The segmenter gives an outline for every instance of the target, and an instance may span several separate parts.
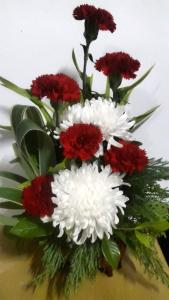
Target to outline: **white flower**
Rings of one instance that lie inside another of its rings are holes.
[[[119,221],[118,214],[119,209],[123,215],[123,210],[126,206],[127,197],[122,194],[124,193],[118,189],[120,185],[124,184],[122,177],[118,174],[112,174],[110,167],[108,165],[99,172],[97,164],[90,164],[88,165],[84,163],[81,168],[78,169],[74,166],[69,170],[60,171],[60,173],[54,176],[54,182],[52,182],[52,191],[57,196],[52,198],[53,203],[57,205],[52,216],[53,222],[53,226],[59,226],[60,233],[58,237],[61,237],[65,231],[67,236],[77,244],[83,244],[87,238],[90,238],[93,243],[97,238],[103,239],[104,234],[109,238],[112,233],[112,228],[115,228]]]
[[[117,142],[114,138],[115,137],[121,138],[125,140],[129,140],[131,138],[131,134],[127,131],[134,125],[134,121],[129,121],[125,106],[119,105],[116,106],[115,103],[110,100],[105,100],[99,99],[97,100],[94,99],[90,100],[86,100],[83,107],[80,103],[68,107],[67,111],[63,114],[60,125],[61,131],[64,130],[64,131],[75,123],[82,123],[93,124],[99,127],[102,133],[103,137],[108,143],[108,150],[112,144],[113,145],[121,148],[121,144]]]

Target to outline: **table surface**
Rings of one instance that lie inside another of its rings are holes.
[[[98,274],[95,281],[91,282],[87,281],[83,282],[80,288],[76,294],[72,296],[70,300],[144,300],[169,300],[169,289],[162,285],[160,281],[152,280],[148,279],[138,262],[126,255],[125,260],[124,258],[122,269],[116,272],[113,277],[109,278],[103,274],[98,272]],[[34,292],[30,289],[26,289],[27,284],[31,278],[29,267],[29,258],[23,254],[22,255],[17,252],[13,241],[8,240],[1,232],[0,235],[0,300],[53,300],[62,299],[57,298],[56,294],[52,296],[47,293],[47,284],[45,283],[38,288]],[[159,251],[160,255],[166,265],[161,252]]]

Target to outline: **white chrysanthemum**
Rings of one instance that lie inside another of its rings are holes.
[[[72,170],[65,170],[54,176],[54,182],[52,182],[52,191],[57,196],[52,198],[52,200],[57,206],[54,210],[52,217],[54,227],[59,226],[60,233],[58,237],[61,237],[65,231],[69,239],[73,240],[76,244],[83,244],[87,238],[91,238],[92,243],[98,238],[103,239],[104,234],[109,238],[112,233],[112,228],[115,228],[119,221],[118,214],[119,208],[122,214],[123,210],[126,206],[127,197],[122,194],[124,193],[118,189],[120,185],[124,184],[122,177],[118,174],[112,174],[110,167],[106,166],[100,173],[96,164],[92,164],[88,165],[84,163],[81,168],[72,167]]]
[[[103,139],[108,142],[108,150],[112,144],[113,145],[121,148],[121,144],[117,142],[114,138],[116,137],[121,138],[125,140],[129,140],[131,138],[131,134],[127,131],[134,125],[134,121],[129,121],[126,109],[126,107],[121,105],[115,105],[115,103],[110,100],[105,100],[99,99],[97,100],[94,99],[90,100],[86,100],[83,107],[80,103],[68,107],[67,111],[63,114],[60,126],[61,130],[65,130],[69,127],[76,123],[82,123],[93,124],[99,127],[103,135]]]

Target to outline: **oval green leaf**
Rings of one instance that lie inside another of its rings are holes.
[[[11,202],[17,204],[17,205],[22,206],[21,199],[22,191],[18,189],[6,187],[0,187],[0,198],[7,199],[8,202]]]
[[[113,269],[117,269],[119,263],[120,257],[120,251],[118,246],[116,242],[114,241],[112,241],[106,238],[105,237],[102,241],[102,252],[107,262],[110,264]]]
[[[47,236],[52,234],[52,230],[47,224],[43,224],[43,223],[39,221],[35,221],[34,219],[23,217],[22,219],[21,217],[19,221],[10,231],[12,234],[22,238],[35,238]]]

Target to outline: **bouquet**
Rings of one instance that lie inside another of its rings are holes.
[[[32,81],[28,89],[24,89],[0,76],[1,85],[30,100],[33,105],[15,105],[11,110],[11,126],[1,125],[1,130],[11,131],[15,140],[13,147],[15,154],[15,158],[11,163],[18,164],[22,167],[24,176],[6,171],[1,171],[0,176],[16,182],[15,187],[7,186],[0,186],[0,206],[2,213],[4,208],[13,212],[11,217],[1,213],[0,218],[0,224],[4,226],[4,231],[10,238],[14,237],[22,243],[32,244],[32,268],[33,275],[31,284],[35,286],[45,280],[69,297],[72,290],[76,290],[84,279],[93,279],[99,271],[108,276],[112,276],[114,271],[121,267],[126,249],[139,260],[149,275],[161,279],[164,284],[169,286],[169,276],[165,271],[156,251],[156,240],[169,229],[168,214],[169,205],[167,201],[169,197],[169,190],[160,186],[159,180],[169,180],[169,164],[161,159],[148,158],[145,150],[141,143],[133,138],[133,133],[150,117],[157,107],[152,108],[148,111],[138,116],[130,116],[128,110],[129,97],[132,92],[151,72],[152,67],[140,78],[127,86],[122,85],[124,79],[135,79],[136,74],[140,67],[140,62],[124,52],[107,53],[102,57],[94,60],[90,47],[98,37],[100,31],[114,32],[116,28],[113,16],[107,11],[87,4],[74,8],[73,16],[75,20],[84,21],[84,34],[85,44],[81,44],[84,57],[83,67],[79,66],[74,49],[72,53],[73,62],[82,84],[80,85],[66,74],[56,74],[42,75]],[[105,76],[105,91],[95,91],[92,87],[93,75],[87,74],[87,66],[89,59],[97,71]]]

